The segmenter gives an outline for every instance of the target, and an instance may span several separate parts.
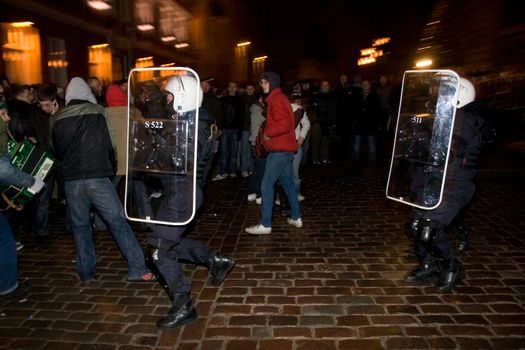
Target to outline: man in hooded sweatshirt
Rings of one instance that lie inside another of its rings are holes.
[[[135,236],[126,220],[120,200],[110,180],[116,170],[116,154],[104,108],[99,105],[86,82],[82,78],[76,77],[71,80],[66,89],[66,107],[53,116],[52,138],[55,155],[60,161],[60,168],[64,181],[65,193],[68,205],[76,250],[76,264],[78,276],[82,283],[89,283],[95,279],[96,256],[92,238],[92,229],[90,219],[90,210],[93,205],[108,224],[117,244],[128,263],[128,281],[152,281],[155,277],[147,270],[143,252]]]
[[[262,199],[262,219],[258,225],[248,227],[244,230],[250,234],[270,234],[274,197],[274,186],[278,180],[287,195],[291,210],[291,217],[286,220],[291,225],[298,228],[303,226],[299,205],[297,189],[294,182],[292,172],[292,165],[294,154],[297,150],[297,144],[295,134],[295,121],[291,105],[287,97],[282,93],[280,87],[281,81],[278,74],[270,71],[262,74],[260,84],[266,97],[265,101],[268,107],[263,144],[265,149],[268,153],[265,169],[261,185]]]

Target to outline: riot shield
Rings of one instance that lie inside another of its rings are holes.
[[[397,201],[422,209],[432,210],[440,204],[442,199],[452,138],[459,86],[459,77],[455,72],[448,70],[425,70],[423,71],[406,71],[404,76],[398,117],[391,163],[386,192],[388,198]]]
[[[198,75],[192,70],[187,68],[172,67],[168,68],[142,68],[134,69],[129,73],[128,86],[129,107],[128,112],[128,138],[126,174],[125,209],[126,216],[129,220],[147,223],[169,225],[185,225],[193,219],[196,209],[196,175],[198,112],[201,100],[200,83]]]

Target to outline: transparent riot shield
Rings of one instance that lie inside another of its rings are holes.
[[[406,71],[404,76],[396,132],[386,193],[388,198],[422,209],[433,209],[440,205],[442,199],[452,138],[459,86],[459,77],[455,72],[448,70],[427,70],[423,71]]]
[[[142,68],[134,69],[129,73],[128,86],[129,107],[128,112],[128,138],[125,207],[127,219],[147,223],[169,225],[185,225],[193,219],[196,209],[196,167],[198,116],[201,95],[199,76],[192,70],[187,68],[172,67],[168,68]]]

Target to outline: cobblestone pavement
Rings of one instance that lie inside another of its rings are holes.
[[[242,179],[226,180],[210,184],[206,205],[191,236],[236,257],[237,265],[221,287],[215,288],[208,284],[208,272],[204,267],[187,266],[186,271],[192,282],[194,297],[200,318],[196,324],[176,330],[160,332],[153,323],[168,311],[169,302],[161,287],[152,283],[127,283],[126,265],[108,232],[95,233],[99,281],[87,286],[80,286],[75,277],[73,238],[64,232],[62,211],[53,215],[55,242],[48,247],[36,246],[28,234],[19,235],[27,247],[20,252],[20,271],[34,286],[26,300],[0,301],[0,349],[117,349],[121,350],[142,349],[280,350],[379,349],[506,349],[525,348],[525,210],[522,203],[525,196],[524,176],[492,173],[478,178],[478,191],[467,216],[472,229],[472,247],[461,257],[468,276],[451,294],[441,294],[429,285],[409,285],[402,280],[405,273],[415,267],[415,260],[410,257],[411,241],[406,232],[408,207],[385,199],[386,166],[355,166],[348,162],[304,169],[303,192],[306,198],[302,205],[305,228],[291,228],[279,211],[274,214],[273,233],[267,237],[242,234],[244,226],[258,223],[259,206],[245,201],[245,185]],[[143,243],[146,235],[140,232]]]

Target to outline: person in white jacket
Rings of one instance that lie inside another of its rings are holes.
[[[294,182],[297,188],[298,200],[301,201],[305,199],[301,193],[300,188],[301,181],[299,177],[299,171],[301,163],[302,157],[302,146],[307,137],[310,130],[310,126],[311,124],[309,120],[306,112],[302,106],[300,99],[296,99],[292,104],[292,109],[294,113],[294,117],[298,119],[297,115],[298,116],[302,115],[297,125],[295,130],[296,138],[298,149],[293,158],[292,171]]]

